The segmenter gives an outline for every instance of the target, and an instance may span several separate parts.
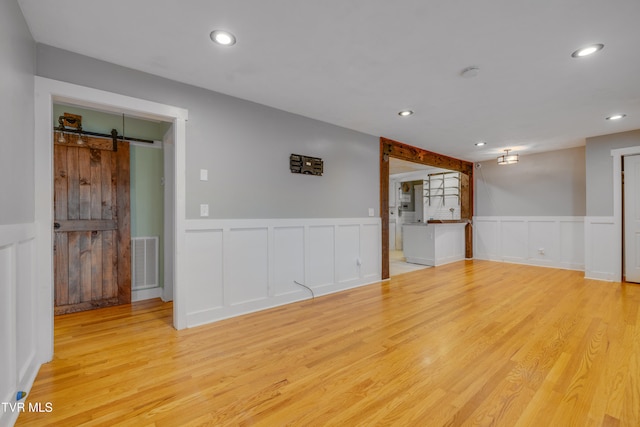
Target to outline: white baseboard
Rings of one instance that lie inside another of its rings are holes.
[[[431,266],[435,266],[436,260],[433,258],[409,257],[405,257],[406,262],[409,263],[422,265]]]
[[[132,290],[132,296],[131,300],[134,302],[151,299],[156,298],[162,298],[163,294],[163,288],[159,287],[146,289],[136,290]]]

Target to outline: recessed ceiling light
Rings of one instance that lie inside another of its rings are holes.
[[[401,117],[406,117],[414,114],[415,113],[411,110],[403,110],[399,112],[398,111],[398,115],[403,116]]]
[[[220,45],[225,46],[231,46],[236,43],[236,39],[234,35],[226,31],[220,30],[215,30],[210,33],[210,37],[212,41]]]
[[[573,52],[571,56],[575,58],[578,58],[588,56],[593,54],[603,49],[605,45],[601,44],[594,44],[579,49]]]
[[[619,120],[627,116],[625,115],[627,114],[617,114],[610,116],[605,119],[607,120]]]
[[[485,146],[486,144],[486,142],[482,141],[478,141],[480,142],[475,143],[475,146],[482,147],[480,146]]]

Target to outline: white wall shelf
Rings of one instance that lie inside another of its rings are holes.
[[[429,206],[431,206],[431,198],[442,198],[443,205],[445,202],[445,197],[456,197],[460,205],[460,172],[440,172],[438,173],[430,173],[427,180],[425,180],[423,189],[424,193],[424,197],[428,202]],[[456,180],[457,185],[451,185],[450,180]]]

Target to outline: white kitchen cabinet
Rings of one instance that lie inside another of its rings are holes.
[[[430,223],[426,224],[422,223],[406,224],[403,225],[403,251],[407,262],[412,263],[433,266],[438,266],[465,259],[465,222],[457,222],[455,223]]]

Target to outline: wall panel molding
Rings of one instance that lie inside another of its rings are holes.
[[[616,248],[618,244],[616,233],[618,226],[615,217],[585,217],[585,277],[591,279],[610,281],[620,281],[619,272],[621,268],[619,264],[622,261]]]
[[[473,223],[474,237],[474,258],[479,259],[584,271],[585,267],[584,243],[585,239],[584,226],[584,217],[515,217],[486,216],[482,217],[474,217]]]
[[[311,291],[295,282],[308,286],[318,296],[381,281],[381,237],[380,218],[361,218],[297,219],[248,219],[210,220],[202,219],[186,221],[186,279],[190,284],[187,297],[187,327],[194,326],[311,298]]]
[[[16,224],[12,225],[0,225],[0,335],[2,342],[8,344],[0,347],[0,402],[15,402],[16,392],[21,391],[29,392],[40,366],[37,356],[38,320],[36,284],[35,278],[36,252],[35,248],[36,232],[35,224]],[[0,411],[0,425],[12,425],[18,416],[18,412]]]

